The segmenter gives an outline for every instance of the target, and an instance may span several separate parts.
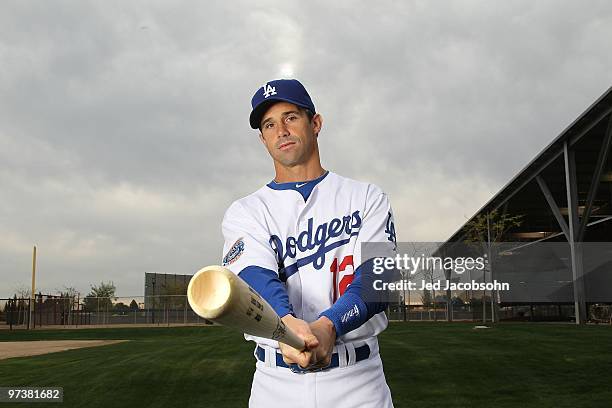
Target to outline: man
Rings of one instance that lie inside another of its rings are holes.
[[[259,137],[272,158],[275,171],[274,180],[254,193],[233,203],[224,216],[222,228],[225,239],[223,265],[237,274],[262,295],[291,329],[304,339],[305,349],[299,350],[272,340],[246,335],[246,339],[256,342],[255,356],[257,360],[249,406],[254,407],[392,407],[391,395],[385,380],[376,336],[387,327],[386,304],[365,299],[361,275],[367,273],[368,260],[361,258],[361,242],[386,242],[395,245],[395,233],[391,208],[386,195],[376,186],[351,180],[325,170],[321,165],[317,138],[324,122],[306,90],[299,81],[282,79],[268,82],[252,97],[251,127],[260,131]]]

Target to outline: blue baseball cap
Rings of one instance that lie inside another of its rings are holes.
[[[313,114],[316,113],[315,107],[308,93],[303,85],[297,79],[279,79],[270,81],[258,89],[252,98],[251,104],[252,106],[252,111],[249,118],[251,127],[256,130],[260,127],[262,116],[270,106],[276,102],[282,101],[291,103],[306,109],[310,110]]]

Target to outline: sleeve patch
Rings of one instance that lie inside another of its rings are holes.
[[[245,246],[243,237],[241,237],[232,245],[227,253],[223,258],[222,262],[222,266],[226,266],[231,264],[235,262],[241,255],[244,251]]]

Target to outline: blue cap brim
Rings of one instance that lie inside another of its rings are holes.
[[[265,113],[274,103],[281,102],[287,102],[306,109],[311,110],[311,107],[304,104],[296,101],[289,98],[275,97],[271,97],[264,101],[254,108],[251,113],[249,118],[250,126],[254,129],[259,129],[261,123],[262,117]],[[315,112],[311,112],[314,114]]]

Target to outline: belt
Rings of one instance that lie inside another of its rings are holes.
[[[305,373],[326,370],[339,367],[339,358],[338,353],[333,353],[331,357],[331,362],[328,366],[318,370],[313,370],[305,369],[294,363],[290,364],[286,364],[281,353],[275,352],[276,360],[276,366],[281,367],[288,368],[295,373]],[[370,354],[370,348],[366,343],[362,346],[355,348],[355,363],[369,358]],[[265,363],[265,349],[259,346],[257,346],[255,354],[258,360]],[[348,353],[345,348],[343,352],[347,353],[347,361],[348,359]]]

